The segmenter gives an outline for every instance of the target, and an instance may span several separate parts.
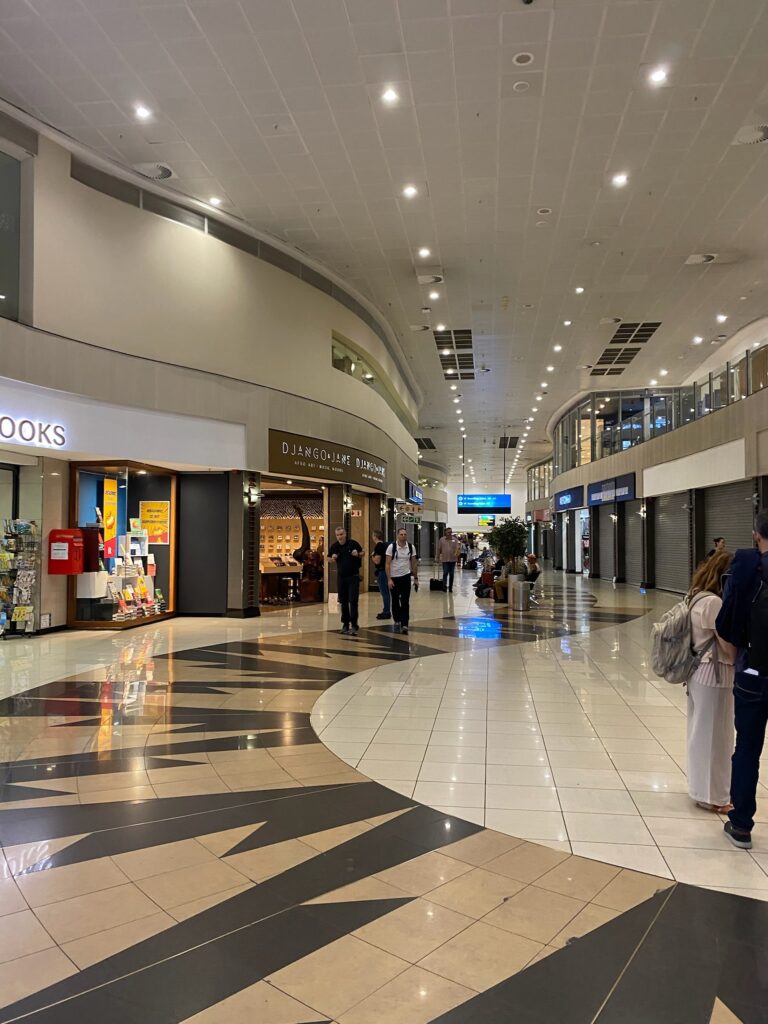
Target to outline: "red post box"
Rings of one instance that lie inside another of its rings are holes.
[[[83,535],[81,529],[54,529],[50,531],[48,553],[48,573],[54,575],[78,575],[83,573]]]

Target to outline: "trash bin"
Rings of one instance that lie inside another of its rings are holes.
[[[530,589],[528,583],[515,580],[511,580],[509,585],[508,598],[509,608],[518,611],[524,611],[529,609],[530,605]]]

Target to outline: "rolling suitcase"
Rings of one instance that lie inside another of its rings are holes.
[[[431,592],[433,591],[446,592],[446,585],[444,581],[441,576],[433,576],[430,580],[430,586],[429,588]]]

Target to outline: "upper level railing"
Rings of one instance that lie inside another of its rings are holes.
[[[565,414],[555,427],[553,438],[553,471],[555,476],[569,470],[617,453],[669,432],[744,399],[768,386],[768,337],[713,372],[704,374],[693,383],[678,387],[638,389],[634,391],[597,391],[583,399]]]

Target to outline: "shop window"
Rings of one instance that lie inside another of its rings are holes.
[[[738,362],[729,365],[728,369],[729,377],[729,402],[731,403],[739,401],[747,397],[749,392],[748,377],[748,360],[746,352]]]
[[[706,415],[712,411],[712,402],[711,379],[708,375],[695,383],[694,387],[695,391],[695,414],[696,418],[700,418]]]
[[[768,344],[763,344],[762,346],[751,351],[749,358],[750,366],[750,393],[755,393],[765,388],[768,384]]]
[[[579,442],[578,459],[579,465],[589,464],[592,460],[593,429],[592,410],[593,408],[591,399],[580,406],[577,414],[579,426]]]
[[[0,317],[16,320],[19,314],[19,268],[20,234],[20,162],[0,151]]]
[[[595,442],[596,458],[603,458],[620,450],[621,437],[619,419],[619,401],[617,397],[596,395],[595,400]]]
[[[622,394],[620,401],[621,410],[620,423],[619,450],[626,450],[644,441],[644,398],[640,395]]]
[[[728,379],[727,366],[720,371],[712,375],[711,386],[711,407],[713,411],[725,407],[728,403]]]
[[[678,403],[678,421],[683,425],[692,422],[695,418],[696,414],[695,401],[695,389],[692,385],[680,388]]]
[[[86,463],[71,465],[72,526],[82,529],[84,537],[84,573],[71,578],[69,624],[82,628],[121,628],[172,614],[175,609],[176,475],[166,470],[133,464],[107,465]]]

